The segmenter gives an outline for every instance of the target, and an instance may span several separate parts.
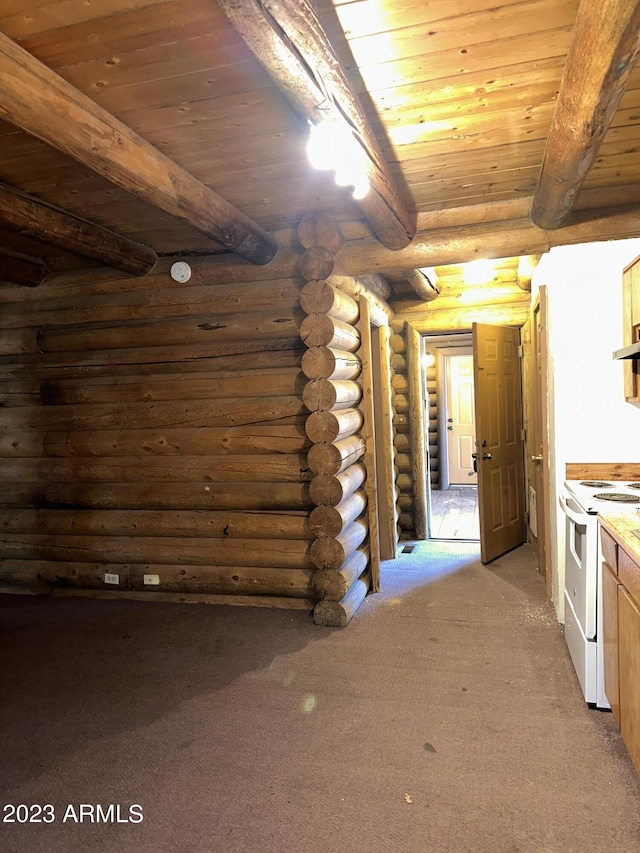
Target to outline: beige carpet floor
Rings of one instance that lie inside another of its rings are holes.
[[[636,853],[640,848],[640,784],[610,715],[585,707],[557,621],[545,600],[533,556],[527,545],[485,567],[480,564],[474,543],[423,543],[383,568],[384,593],[369,597],[347,629],[316,628],[306,613],[273,610],[0,596],[0,783],[2,804],[54,806],[38,816],[53,822],[0,823],[0,850],[4,853],[276,853],[443,853],[463,851],[478,853]]]

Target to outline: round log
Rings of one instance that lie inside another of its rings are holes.
[[[429,269],[428,275],[423,269],[419,269],[408,270],[404,272],[406,280],[423,302],[431,302],[439,296],[440,290],[435,270]]]
[[[308,452],[308,463],[310,470],[316,474],[328,474],[334,476],[354,464],[363,456],[365,449],[365,441],[360,435],[353,435],[333,443],[321,443],[312,445]]]
[[[406,339],[403,334],[395,333],[390,336],[390,344],[391,348],[394,353],[401,354],[406,352]]]
[[[409,452],[410,448],[410,440],[408,434],[397,433],[394,437],[394,444],[395,450],[399,453],[405,453]]]
[[[409,399],[406,394],[400,394],[394,393],[392,397],[392,405],[395,410],[396,414],[408,414],[410,410]]]
[[[370,573],[366,572],[355,581],[346,594],[340,601],[336,602],[326,599],[318,603],[314,609],[314,624],[331,627],[345,627],[353,617],[355,613],[364,600],[370,587]]]
[[[183,318],[124,324],[120,322],[76,327],[40,328],[34,336],[41,353],[66,352],[81,352],[155,346],[173,344],[177,345],[234,343],[238,341],[258,341],[286,338],[299,332],[299,315],[290,305],[279,310],[238,313],[221,316],[213,314]],[[35,330],[31,330],[32,338]]]
[[[396,483],[401,492],[409,494],[413,494],[413,480],[410,474],[404,473],[399,473],[396,478]]]
[[[391,366],[396,373],[407,374],[407,364],[406,359],[403,354],[397,353],[393,353],[390,360]]]
[[[359,295],[365,291],[383,301],[387,300],[392,296],[393,292],[392,288],[388,280],[383,276],[377,273],[354,276],[355,275],[332,275],[330,281],[333,284],[346,292],[350,292],[356,288]]]
[[[303,401],[306,407],[312,412],[322,410],[329,410],[357,405],[362,397],[362,389],[357,382],[349,380],[332,380],[320,378],[309,382],[303,389]]]
[[[307,347],[325,346],[335,350],[342,350],[350,352],[356,351],[360,345],[360,334],[357,328],[347,323],[324,314],[312,314],[306,316],[302,322],[300,329],[300,337]]]
[[[120,510],[62,509],[23,509],[5,510],[0,521],[0,529],[5,533],[38,533],[50,535],[164,537],[250,539],[312,540],[313,536],[305,513],[285,513],[197,510]]]
[[[3,465],[4,482],[133,483],[167,483],[221,484],[228,483],[241,491],[243,483],[297,483],[311,478],[309,473],[301,470],[301,454],[281,454],[267,453],[256,455],[224,455],[208,458],[204,456],[189,457],[181,456],[178,465],[175,459],[159,456],[146,458],[106,457],[77,458],[71,457],[49,457],[45,459],[5,459]]]
[[[408,512],[412,510],[413,506],[413,496],[405,494],[400,494],[397,499],[398,506],[402,512]]]
[[[300,275],[307,281],[319,279],[325,279],[332,274],[335,266],[335,261],[334,254],[330,249],[323,247],[311,247],[306,250],[300,259],[299,264]]]
[[[399,522],[400,528],[404,531],[412,531],[414,528],[414,517],[412,512],[402,512],[399,517]]]
[[[302,370],[308,379],[324,378],[331,379],[355,379],[361,374],[361,361],[357,355],[349,352],[334,350],[324,346],[317,346],[309,349],[302,355]]]
[[[46,485],[38,505],[50,507],[113,509],[205,509],[224,510],[293,511],[310,510],[314,502],[310,500],[308,483],[277,483],[254,483],[248,488],[246,483],[110,483],[89,483],[77,484],[65,482]]]
[[[351,276],[331,276],[329,282],[354,298],[361,299],[367,299],[371,321],[377,326],[388,325],[393,315],[393,310],[383,297],[370,288],[368,278],[379,279],[384,282],[388,291],[390,285],[380,276],[366,276],[355,278]]]
[[[296,367],[289,369],[243,371],[237,376],[220,376],[219,372],[183,373],[179,372],[144,375],[127,374],[121,377],[107,376],[46,380],[40,383],[40,399],[35,404],[54,405],[136,402],[225,399],[243,397],[275,397],[301,393],[305,378]]]
[[[320,313],[329,315],[347,323],[356,323],[359,316],[359,307],[356,300],[324,280],[314,280],[308,282],[301,291],[300,298],[301,308],[308,314]]]
[[[400,472],[411,472],[411,458],[409,454],[403,453],[395,453],[395,464]]]
[[[318,506],[312,511],[309,521],[310,532],[317,537],[338,537],[348,525],[362,514],[367,504],[367,499],[365,491],[357,491],[335,507],[325,506]]]
[[[303,540],[222,538],[213,539],[177,537],[111,536],[89,536],[34,534],[4,534],[0,542],[0,559],[23,559],[89,562],[113,562],[127,564],[148,564],[167,563],[197,566],[248,566],[280,568],[308,568],[316,564],[311,559],[308,542]],[[344,547],[349,547],[349,538]]]
[[[320,474],[313,478],[309,486],[309,495],[312,502],[317,506],[323,505],[336,506],[342,501],[361,487],[366,477],[366,470],[363,465],[358,463],[333,476],[324,474]]]
[[[306,249],[318,247],[326,248],[336,256],[344,245],[344,238],[339,229],[326,215],[317,213],[305,216],[298,225],[297,234],[300,244]]]
[[[347,593],[353,584],[367,568],[369,557],[368,552],[361,548],[355,551],[338,571],[327,569],[321,569],[316,571],[312,579],[312,587],[319,598],[334,601],[340,601]]]
[[[313,443],[330,442],[352,435],[360,430],[363,424],[363,414],[357,409],[349,408],[332,411],[316,411],[308,416],[305,426],[305,430],[308,437]]]
[[[40,453],[17,453],[12,455],[25,455],[41,456],[43,447],[45,457],[64,457],[153,456],[167,455],[176,456],[208,456],[233,454],[290,453],[303,452],[309,445],[302,425],[264,426],[260,424],[252,427],[231,427],[150,429],[49,432],[40,437]],[[2,452],[2,441],[0,438],[0,456],[6,455]]]
[[[14,428],[61,432],[65,431],[137,429],[220,427],[236,427],[255,424],[292,425],[306,414],[300,395],[269,398],[229,398],[222,400],[170,401],[153,404],[137,403],[48,406],[9,409],[3,412],[3,421],[7,432]]]
[[[391,384],[392,389],[397,392],[402,393],[408,393],[408,387],[409,389],[407,374],[395,373],[392,379]]]
[[[319,569],[332,569],[337,571],[351,555],[366,539],[368,532],[368,524],[363,520],[355,520],[337,537],[320,537],[312,543],[309,553],[310,561]]]
[[[193,566],[178,564],[127,564],[100,562],[62,562],[58,560],[19,560],[3,560],[3,573],[13,579],[16,588],[42,591],[54,589],[90,589],[118,591],[139,590],[151,596],[159,592],[269,596],[282,596],[305,598],[312,596],[313,569],[295,569],[283,567]],[[160,583],[151,587],[144,584],[144,574],[158,574]],[[105,587],[104,573],[116,574],[120,584]]]

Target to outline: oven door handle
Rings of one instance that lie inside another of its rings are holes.
[[[564,495],[559,495],[559,502],[562,509],[569,519],[575,523],[579,525],[584,526],[586,522],[585,516],[576,513],[569,507],[566,499]]]

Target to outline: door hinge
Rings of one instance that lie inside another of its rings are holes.
[[[523,358],[524,352],[524,350],[523,345],[519,344],[521,345],[517,345],[517,353],[519,358]]]
[[[523,443],[526,439],[526,430],[527,429],[523,428],[521,430],[521,441],[523,441]]]

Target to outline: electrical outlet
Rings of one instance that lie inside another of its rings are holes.
[[[104,578],[104,583],[109,584],[119,585],[119,575],[112,573],[105,573]]]
[[[160,579],[158,574],[143,574],[143,581],[144,585],[159,585]]]

